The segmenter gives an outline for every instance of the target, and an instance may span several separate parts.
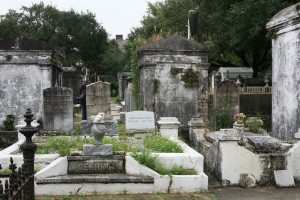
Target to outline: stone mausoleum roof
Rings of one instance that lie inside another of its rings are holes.
[[[208,52],[208,49],[202,44],[192,40],[189,40],[181,36],[170,36],[170,37],[151,43],[144,45],[143,45],[137,50],[140,51],[193,51]]]
[[[291,6],[284,9],[279,12],[274,16],[273,16],[267,24],[266,27],[268,29],[274,27],[285,26],[285,24],[292,22],[290,21],[295,21],[295,19],[300,18],[300,3],[298,3],[296,4]]]

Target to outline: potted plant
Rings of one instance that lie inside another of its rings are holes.
[[[95,144],[98,145],[102,145],[103,143],[102,144],[102,139],[104,136],[106,132],[106,128],[104,120],[104,117],[105,113],[104,113],[100,112],[102,113],[98,113],[95,118],[93,122],[92,131],[94,137],[96,141]]]
[[[11,145],[17,141],[18,139],[18,131],[16,130],[14,125],[15,115],[6,115],[6,119],[3,122],[4,130],[1,130],[0,133],[1,140],[0,143],[0,147],[6,147]]]

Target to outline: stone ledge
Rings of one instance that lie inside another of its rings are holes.
[[[66,175],[47,178],[35,180],[37,184],[53,184],[70,183],[74,184],[79,183],[139,183],[150,184],[154,184],[154,178],[149,176],[138,176],[123,174],[110,174],[104,175],[94,174],[82,175],[75,174],[73,175]]]
[[[97,156],[69,156],[67,157],[68,161],[77,161],[94,160],[112,160],[110,159],[118,160],[125,159],[125,155],[99,155]]]

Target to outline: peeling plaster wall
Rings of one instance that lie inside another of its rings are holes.
[[[36,118],[43,116],[43,97],[42,93],[45,88],[51,87],[52,83],[52,69],[50,59],[52,51],[15,51],[10,50],[6,51],[0,51],[0,122],[0,127],[7,114],[12,114],[16,115],[17,119],[21,119],[25,113],[27,108],[30,108]],[[12,59],[7,59],[9,55]]]
[[[296,133],[300,127],[300,30],[298,29],[296,30],[279,35],[272,42],[272,71],[272,131],[272,135],[277,138],[288,140],[294,138],[294,133]]]
[[[219,142],[222,162],[221,163],[221,167],[222,181],[224,181],[228,180],[230,184],[239,184],[240,176],[240,174],[244,173],[248,173],[253,175],[258,182],[263,171],[263,166],[262,166],[258,155],[238,145],[237,141],[227,141],[225,142]]]
[[[274,35],[272,42],[272,133],[273,137],[279,138],[285,140],[294,139],[294,135],[300,127],[300,22],[299,24],[300,16],[299,14],[300,2],[282,10],[270,19],[266,26],[269,32]]]

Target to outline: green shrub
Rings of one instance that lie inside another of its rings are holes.
[[[232,123],[232,117],[230,115],[229,109],[226,107],[219,112],[217,112],[216,117],[216,121],[218,129],[225,128],[230,128]]]
[[[155,152],[175,153],[182,153],[183,151],[182,147],[175,142],[172,141],[159,135],[148,135],[143,139],[143,143],[144,147]]]
[[[6,119],[3,121],[4,127],[6,131],[11,131],[15,130],[14,124],[15,116],[16,115],[6,115]]]
[[[261,128],[261,126],[260,122],[256,121],[251,121],[250,123],[249,121],[247,125],[250,130],[256,133],[258,133],[260,128]]]

